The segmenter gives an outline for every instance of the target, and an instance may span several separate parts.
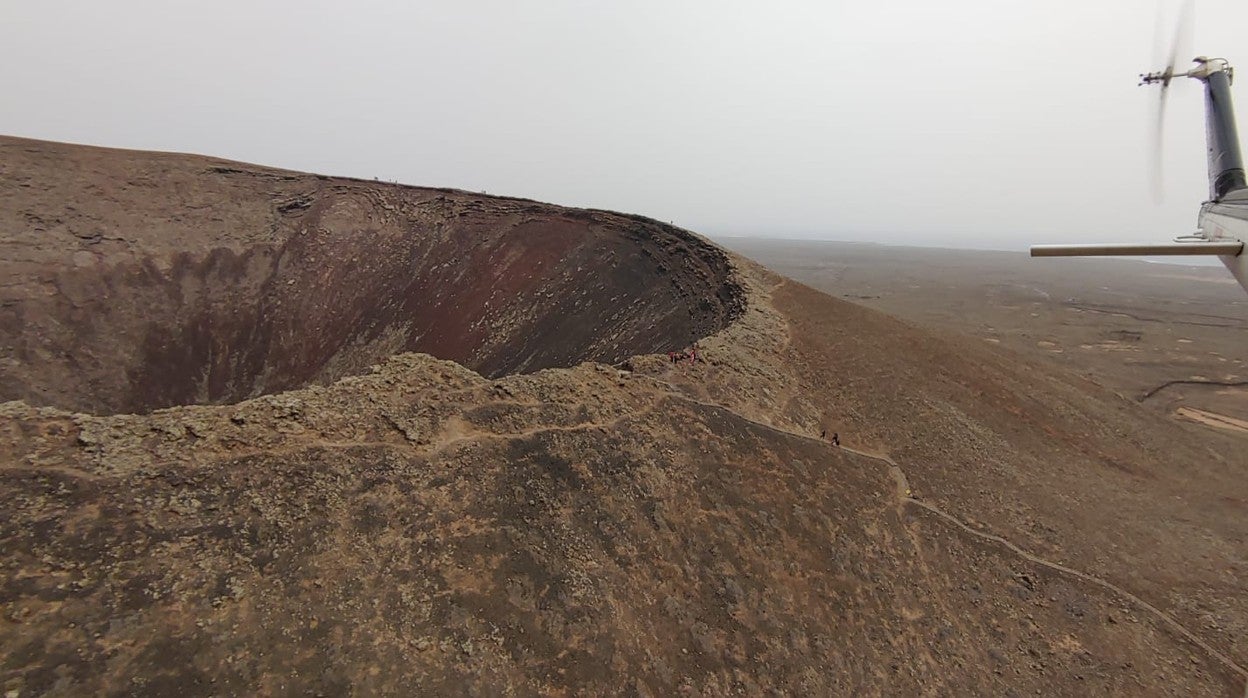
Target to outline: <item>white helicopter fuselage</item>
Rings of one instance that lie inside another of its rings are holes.
[[[1248,239],[1248,195],[1241,201],[1234,201],[1239,191],[1227,196],[1222,202],[1209,202],[1204,204],[1199,215],[1199,228],[1205,238],[1213,242],[1227,242],[1242,243]],[[1221,254],[1219,258],[1243,288],[1248,292],[1248,255],[1241,254]]]

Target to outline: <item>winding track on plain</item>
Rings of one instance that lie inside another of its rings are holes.
[[[1168,381],[1145,392],[1137,401],[1142,402],[1154,396],[1163,390],[1176,385],[1201,386],[1226,387],[1241,387],[1248,386],[1248,381],[1227,381],[1205,380],[1180,379]]]

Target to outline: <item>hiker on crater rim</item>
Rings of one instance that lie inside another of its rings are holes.
[[[839,447],[840,446],[839,433],[834,432],[832,436],[831,441],[832,445]]]

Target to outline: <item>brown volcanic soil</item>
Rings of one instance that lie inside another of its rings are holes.
[[[1228,427],[1228,420],[1248,421],[1248,297],[1222,266],[1182,266],[1123,259],[1034,259],[1021,252],[936,249],[873,244],[749,239],[727,240],[729,246],[776,271],[815,288],[935,330],[971,335],[1087,377],[1153,410],[1179,418],[1215,440],[1248,434]],[[1185,417],[1192,409],[1217,416],[1205,423]]]
[[[416,351],[451,360],[490,376],[675,349],[724,327],[740,310],[740,293],[729,281],[725,254],[701,240],[646,219],[452,191],[386,185],[288,172],[198,157],[98,149],[8,138],[0,142],[0,312],[0,398],[98,413],[141,412],[179,404],[232,402],[355,374],[395,352]]]
[[[674,367],[662,356],[633,356],[622,370],[594,363],[493,379],[420,353],[396,355],[365,374],[230,405],[181,406],[141,415],[93,416],[15,402],[0,406],[0,551],[0,682],[19,695],[321,693],[726,695],[732,693],[1242,695],[1248,654],[1246,464],[1170,421],[1077,376],[975,340],[929,334],[882,314],[833,299],[731,256],[726,281],[745,293],[745,312],[703,342],[710,363]],[[822,428],[840,432],[848,449],[836,449],[817,437]],[[655,224],[660,233],[700,246],[691,235]]]

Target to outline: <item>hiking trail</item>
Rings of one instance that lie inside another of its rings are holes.
[[[1003,537],[971,527],[955,516],[933,505],[912,496],[908,478],[899,464],[888,456],[875,454],[842,445],[835,446],[816,436],[793,431],[755,420],[725,406],[706,402],[689,397],[675,384],[650,376],[639,376],[663,385],[672,391],[675,398],[709,408],[723,411],[763,429],[810,441],[814,441],[830,448],[837,448],[857,456],[883,463],[894,481],[898,513],[909,504],[937,516],[940,520],[976,537],[999,545],[1025,560],[1065,575],[1096,585],[1113,593],[1148,612],[1239,676],[1245,680],[1244,697],[1248,698],[1248,670],[1197,636],[1169,614],[1122,587],[1094,575],[1074,569],[1031,553]]]

